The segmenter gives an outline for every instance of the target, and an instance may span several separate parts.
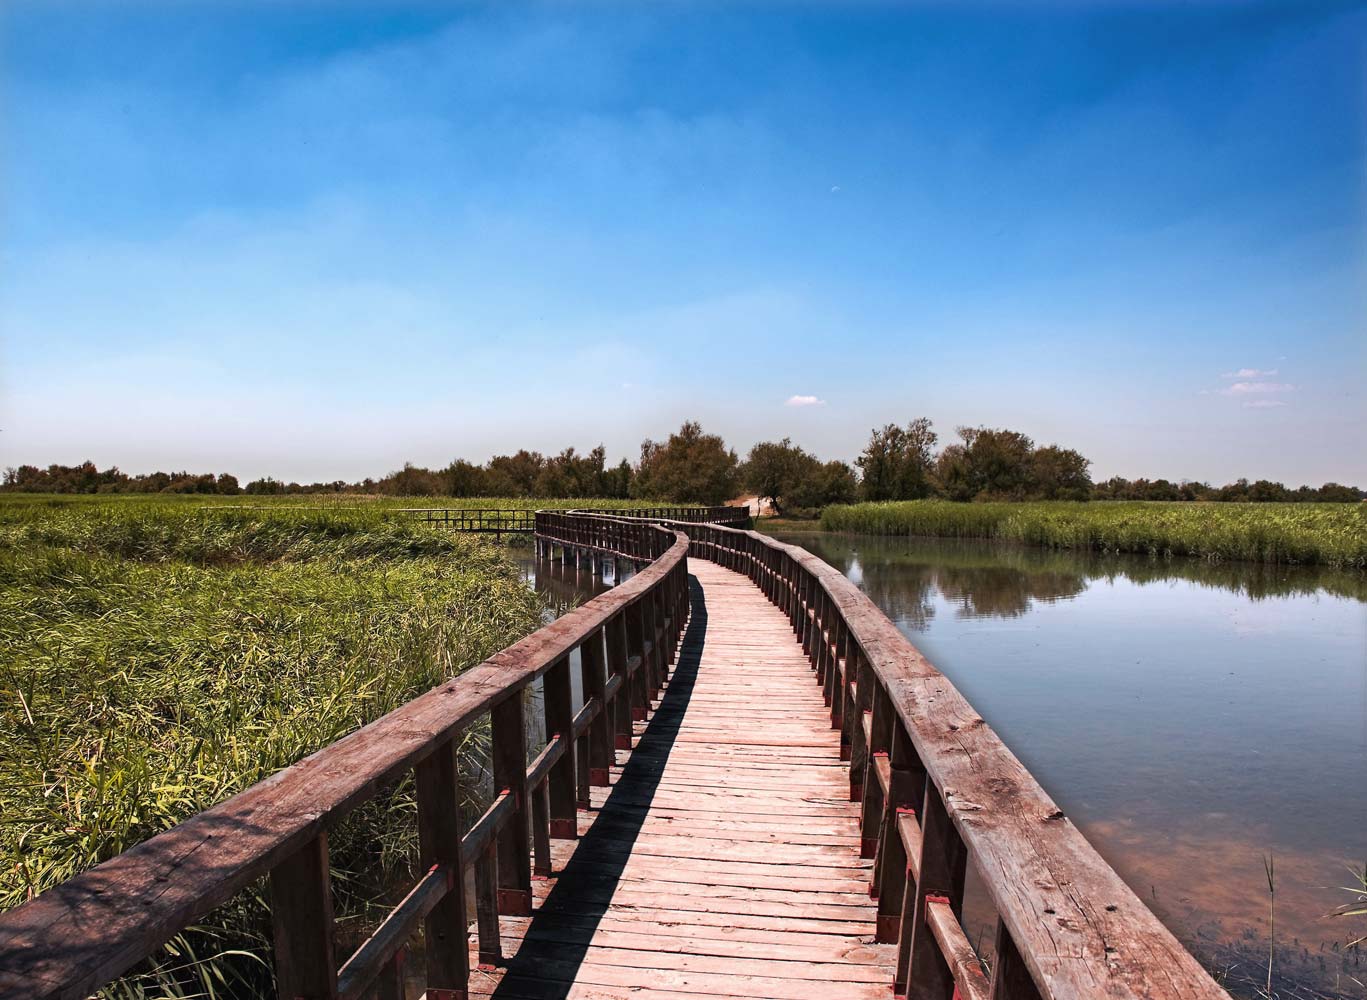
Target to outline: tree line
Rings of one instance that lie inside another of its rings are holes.
[[[853,465],[839,460],[824,461],[787,439],[755,443],[743,460],[719,435],[705,433],[698,422],[687,421],[664,441],[644,440],[637,461],[609,465],[602,444],[583,454],[571,446],[552,456],[524,449],[478,464],[460,458],[438,469],[409,464],[379,479],[302,483],[263,477],[243,485],[230,473],[159,472],[130,476],[114,467],[101,471],[94,464],[9,467],[0,480],[0,490],[14,492],[80,493],[172,493],[238,495],[356,493],[404,496],[654,499],[684,503],[721,504],[747,491],[768,501],[778,513],[800,516],[834,503],[939,498],[957,501],[1094,500],[1189,500],[1259,502],[1357,502],[1367,497],[1363,490],[1334,483],[1293,489],[1268,480],[1239,481],[1218,488],[1201,482],[1113,478],[1094,484],[1087,471],[1091,463],[1079,451],[1053,444],[1038,447],[1030,437],[1012,429],[957,427],[957,439],[937,449],[939,439],[930,420],[917,417],[905,426],[890,424],[875,429]]]

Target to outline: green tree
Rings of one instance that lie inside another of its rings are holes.
[[[1090,497],[1092,485],[1087,469],[1091,462],[1075,450],[1051,445],[1041,448],[1036,448],[1030,456],[1030,475],[1029,494],[1032,499],[1059,500],[1085,500]],[[1164,480],[1159,480],[1166,492],[1170,491],[1171,496],[1164,499],[1177,499],[1176,487]]]
[[[727,449],[721,436],[705,434],[697,421],[687,421],[666,442],[644,441],[632,493],[639,497],[665,499],[677,502],[718,505],[735,496],[738,482],[738,462],[735,452]]]
[[[843,461],[833,460],[823,463],[813,460],[811,466],[806,469],[791,494],[793,505],[800,508],[819,509],[832,504],[855,502],[858,498],[859,486],[853,467]]]
[[[752,447],[742,467],[742,478],[747,489],[752,490],[762,500],[767,500],[780,515],[792,499],[794,491],[803,480],[810,477],[814,467],[820,466],[816,459],[786,438],[776,442],[759,442]]]
[[[937,438],[929,419],[922,417],[912,420],[905,429],[893,423],[873,430],[868,444],[856,463],[862,471],[864,499],[873,501],[917,499],[929,496],[932,491],[931,475]]]
[[[946,447],[937,461],[936,476],[942,491],[950,498],[957,500],[1022,500],[1031,493],[1033,443],[1029,437],[1018,432],[1002,429],[959,427],[957,431],[962,443]]]

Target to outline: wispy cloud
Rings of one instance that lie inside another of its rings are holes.
[[[1223,373],[1221,378],[1230,379],[1255,379],[1275,376],[1279,373],[1277,369],[1271,369],[1265,370],[1253,368],[1241,368],[1235,371]]]
[[[788,407],[801,407],[824,406],[826,401],[813,395],[793,395],[787,399],[784,405]]]
[[[1255,399],[1244,403],[1244,408],[1251,408],[1260,409],[1282,407],[1287,405],[1286,401],[1278,399]]]
[[[1237,396],[1275,394],[1293,392],[1295,388],[1292,384],[1261,381],[1240,381],[1218,391],[1224,395]]]

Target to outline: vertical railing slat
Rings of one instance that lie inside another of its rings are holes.
[[[492,774],[495,794],[507,790],[515,801],[513,813],[500,830],[497,837],[498,912],[515,916],[525,916],[531,913],[530,848],[528,840],[528,799],[526,783],[526,741],[523,694],[520,689],[507,694],[491,710]]]
[[[564,752],[551,768],[547,778],[549,795],[550,836],[554,839],[575,839],[577,835],[576,769],[577,755],[573,741],[573,721],[572,694],[569,657],[562,657],[549,668],[543,677],[543,693],[546,731],[548,740],[560,736],[566,744]]]
[[[338,994],[333,938],[333,911],[329,877],[327,835],[321,831],[317,836],[271,870],[271,909],[275,948],[275,963],[278,995],[293,1000],[333,1000]]]
[[[428,996],[436,1000],[453,1000],[457,994],[463,997],[468,988],[469,956],[463,858],[461,854],[461,799],[455,741],[448,740],[415,767],[415,777],[421,864],[426,870],[439,865],[447,875],[447,893],[425,919],[425,948]],[[436,991],[446,991],[447,997]]]

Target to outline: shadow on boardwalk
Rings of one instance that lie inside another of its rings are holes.
[[[701,585],[690,575],[690,617],[675,666],[660,702],[622,770],[620,777],[549,894],[534,914],[525,936],[493,996],[556,1000],[569,995],[599,923],[607,912],[656,793],[694,691],[708,623],[708,615]]]

